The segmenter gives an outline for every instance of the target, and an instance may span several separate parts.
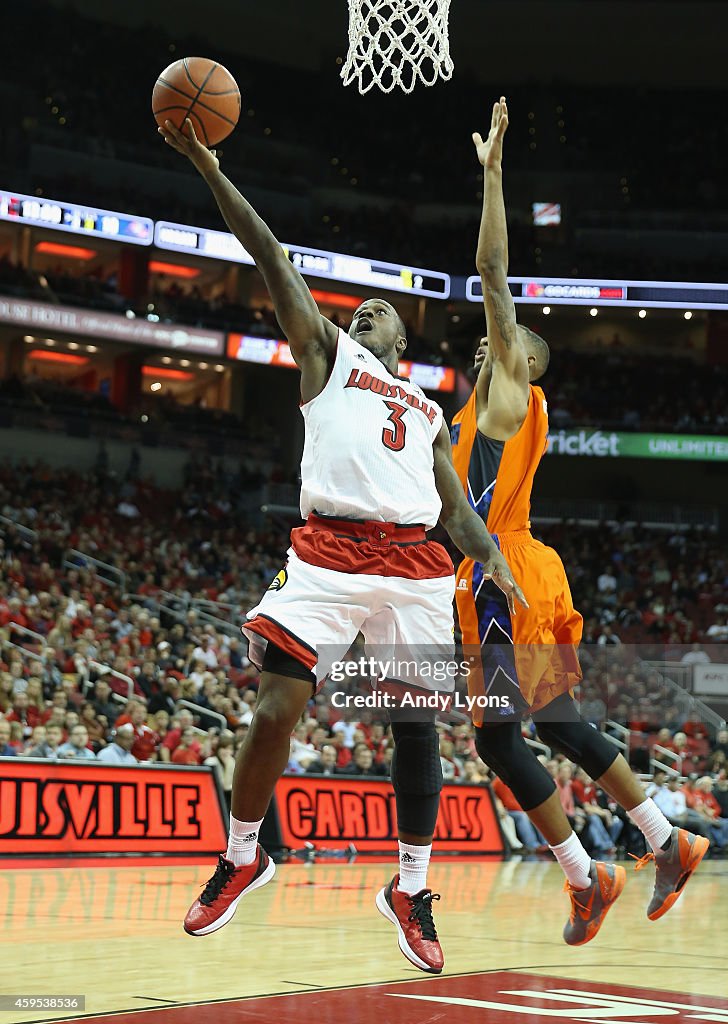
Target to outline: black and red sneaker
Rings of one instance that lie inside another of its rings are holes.
[[[441,974],[445,960],[438,940],[432,914],[432,901],[441,899],[439,894],[434,894],[427,888],[413,895],[398,891],[398,874],[377,894],[376,901],[377,909],[397,927],[399,948],[407,959],[418,968],[428,973]]]
[[[184,929],[189,935],[200,936],[210,934],[221,928],[231,920],[241,898],[256,889],[266,884],[275,875],[275,864],[259,844],[256,859],[252,864],[237,867],[221,854],[215,871],[212,877],[207,883],[200,897],[194,901],[184,920]]]

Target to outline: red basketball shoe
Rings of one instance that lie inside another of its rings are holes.
[[[423,971],[434,974],[441,974],[445,962],[432,917],[432,901],[440,898],[439,894],[434,894],[428,889],[424,889],[412,896],[397,889],[400,874],[396,874],[388,885],[381,889],[376,898],[377,909],[397,927],[399,948],[408,960]]]
[[[209,934],[221,928],[231,920],[241,898],[269,881],[275,873],[275,864],[259,844],[256,859],[252,864],[237,867],[223,856],[219,855],[217,867],[212,877],[207,883],[201,896],[193,902],[184,920],[184,929],[189,935],[201,936]]]

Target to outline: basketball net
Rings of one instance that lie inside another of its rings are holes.
[[[356,80],[361,94],[365,94],[375,85],[387,94],[397,86],[407,93],[412,92],[418,80],[428,87],[434,85],[438,78],[450,80],[454,66],[449,53],[448,22],[450,0],[349,0],[349,50],[341,75],[345,86]]]

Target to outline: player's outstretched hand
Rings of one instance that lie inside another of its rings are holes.
[[[208,150],[197,138],[191,121],[188,117],[185,121],[185,134],[177,128],[168,119],[158,130],[165,142],[178,152],[187,157],[202,175],[215,171],[220,166],[215,150]]]
[[[505,594],[511,614],[516,614],[516,600],[525,608],[530,607],[520,587],[516,584],[509,567],[504,557],[499,553],[493,555],[483,567],[483,574],[486,579],[491,579]]]
[[[472,137],[480,164],[487,169],[497,168],[501,165],[503,150],[503,138],[508,125],[508,113],[506,99],[502,96],[498,102],[494,103],[492,115],[490,131],[485,142],[478,132],[473,133]]]

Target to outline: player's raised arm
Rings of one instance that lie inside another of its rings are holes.
[[[480,163],[483,167],[483,206],[476,258],[476,266],[482,281],[489,347],[493,359],[498,360],[510,375],[528,382],[528,364],[526,351],[518,336],[515,308],[507,280],[508,262],[508,248],[507,227],[502,182],[502,166],[503,138],[508,125],[508,114],[505,97],[493,105],[490,133],[485,141],[478,132],[472,136]]]
[[[519,601],[524,607],[529,607],[524,594],[513,578],[509,566],[486,528],[483,521],[471,507],[465,497],[462,486],[453,466],[449,431],[444,423],[434,443],[434,464],[435,482],[442,504],[440,522],[463,555],[483,564],[484,575],[492,579],[507,597],[510,610],[515,615],[515,600]]]
[[[277,318],[289,342],[292,354],[302,371],[302,396],[305,401],[317,394],[325,381],[336,345],[337,331],[333,324],[321,315],[304,280],[285,254],[280,244],[266,224],[221,171],[216,155],[197,140],[190,119],[186,123],[187,136],[168,121],[159,130],[166,143],[189,159],[207,183],[229,228],[254,259],[256,266],[263,276],[274,305]]]

